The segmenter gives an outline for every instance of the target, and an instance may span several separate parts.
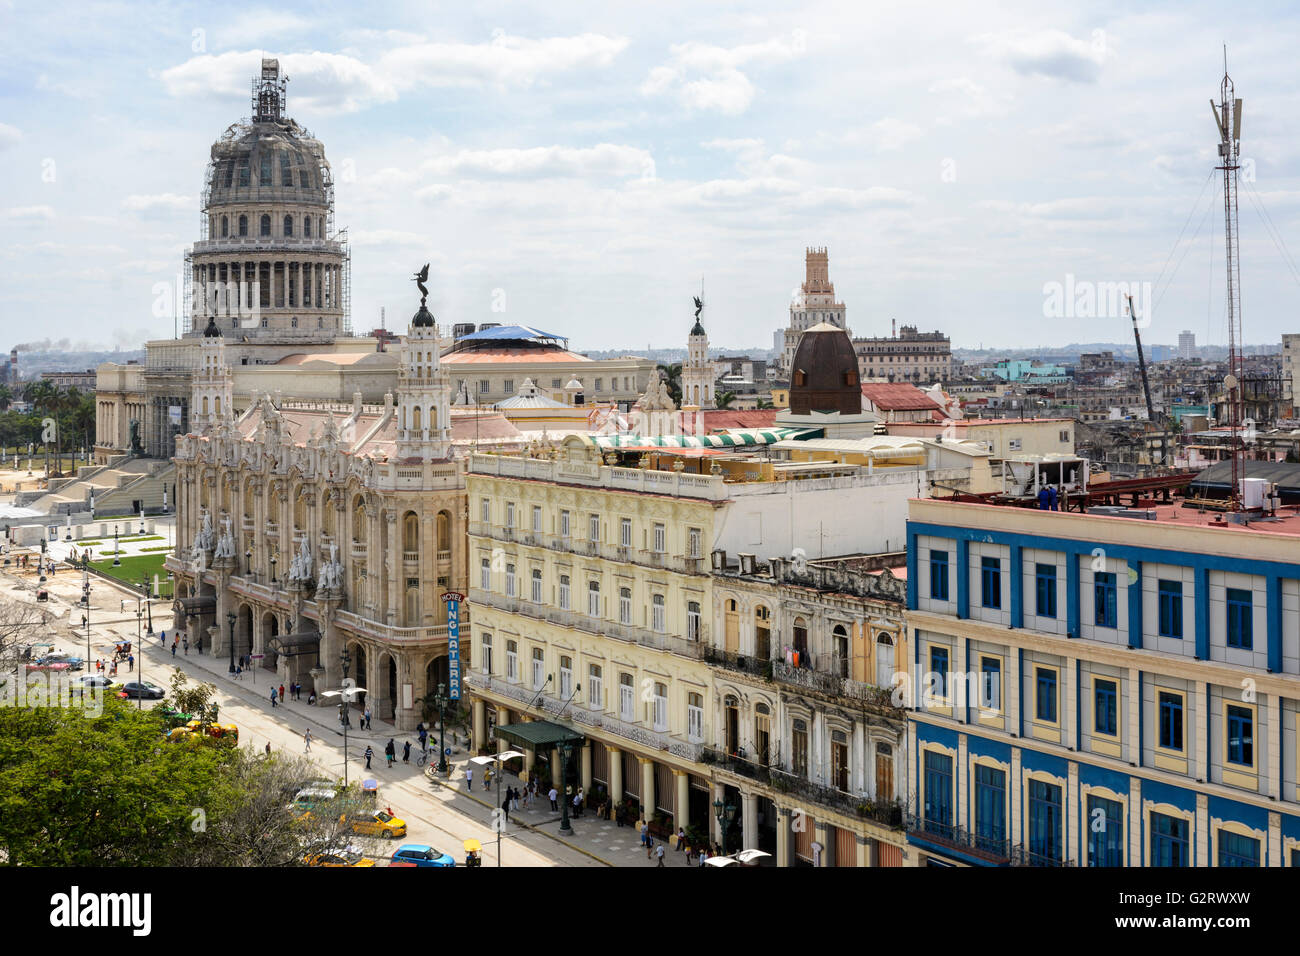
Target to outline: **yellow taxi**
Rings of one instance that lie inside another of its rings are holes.
[[[376,865],[375,861],[365,856],[360,851],[349,848],[338,852],[332,853],[311,854],[304,858],[304,863],[309,866],[332,867],[372,867]]]
[[[354,833],[371,836],[379,836],[390,839],[405,836],[407,832],[407,825],[405,821],[390,814],[384,810],[378,810],[371,812],[363,812],[340,819],[350,825]]]

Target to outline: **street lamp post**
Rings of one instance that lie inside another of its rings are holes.
[[[251,561],[252,553],[251,546],[246,549],[245,555],[246,561],[246,576],[251,577]]]
[[[568,810],[569,801],[565,784],[567,780],[567,763],[572,751],[572,743],[566,740],[560,743],[559,749],[561,760],[559,790],[561,797],[562,818],[559,830],[563,833],[572,833],[572,829],[570,824]]]
[[[275,570],[277,562],[277,555],[273,552],[270,556],[269,561],[272,575],[271,582],[271,586],[276,586],[277,582]]]
[[[235,672],[234,647],[234,627],[236,620],[236,615],[232,612],[227,612],[227,618],[229,629],[229,673],[233,676]]]
[[[143,611],[138,608],[136,613],[137,615],[137,635],[136,650],[139,651],[139,660],[141,664],[140,670],[137,674],[137,680],[140,685],[137,695],[138,710],[142,708],[142,703],[144,687],[143,675],[142,673],[144,656],[142,646],[141,627]]]
[[[435,699],[439,706],[440,726],[439,760],[437,766],[437,771],[443,774],[447,773],[447,763],[445,755],[445,707],[447,699],[445,694],[446,684],[439,683]]]
[[[721,837],[722,856],[726,856],[727,836],[727,827],[734,819],[737,808],[730,803],[725,804],[720,800],[715,800],[713,804],[715,815],[719,823],[719,829]]]
[[[114,558],[112,566],[117,567],[121,566],[120,556],[119,533],[118,525],[115,524],[114,529]]]
[[[83,570],[83,602],[86,612],[84,617],[85,622],[87,646],[86,663],[87,670],[89,669],[91,652],[91,636],[90,613],[91,609],[90,596],[91,589],[89,579],[88,571]]]

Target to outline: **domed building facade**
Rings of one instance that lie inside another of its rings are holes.
[[[793,353],[790,372],[789,408],[777,414],[775,421],[780,426],[821,427],[825,438],[855,438],[873,435],[879,418],[872,413],[863,411],[863,396],[857,359],[847,330],[830,323],[819,323],[801,332]]]
[[[186,259],[193,290],[185,330],[190,336],[201,331],[212,316],[222,328],[239,329],[247,338],[285,338],[327,341],[350,332],[347,289],[349,259],[345,236],[334,234],[334,179],[321,142],[285,113],[286,82],[276,59],[263,59],[260,75],[253,80],[252,117],[231,125],[212,147],[201,200],[201,236]]]

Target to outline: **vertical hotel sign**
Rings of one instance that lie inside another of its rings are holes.
[[[464,594],[449,591],[442,594],[442,600],[446,603],[449,665],[449,678],[448,699],[459,700],[461,696],[461,678],[459,648],[459,607],[464,598]]]

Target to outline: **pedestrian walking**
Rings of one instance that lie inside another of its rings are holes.
[[[676,850],[680,851],[684,849],[686,839],[683,827],[682,829],[680,826],[677,834],[678,838]]]
[[[509,823],[510,802],[509,791],[503,800],[501,805],[501,809],[503,812],[505,821]]]
[[[177,650],[177,643],[173,642],[170,649],[172,657],[175,657]]]
[[[279,697],[282,702],[285,698],[285,688],[282,682],[279,686]]]
[[[272,687],[270,691],[270,699],[274,709],[277,705],[278,697],[276,688]]]
[[[265,746],[265,752],[268,757],[271,752],[271,745],[269,740]]]
[[[188,651],[189,645],[188,638],[183,639],[183,646],[184,654],[188,656]]]
[[[707,848],[701,846],[698,856],[698,864],[702,869],[706,864],[706,860],[710,857]]]
[[[408,740],[404,742],[403,753],[403,758],[402,756],[403,763],[409,763],[411,748],[410,741]]]
[[[465,773],[465,777],[468,791],[472,789],[473,768],[467,766]]]
[[[655,855],[657,859],[656,867],[661,868],[664,866],[664,859],[665,853],[663,845],[659,844],[656,849]]]
[[[235,675],[235,680],[241,680],[243,670],[242,665],[237,665]]]
[[[490,767],[486,767],[484,774],[484,784],[483,789],[488,791],[491,787],[491,784],[495,774],[495,771]]]
[[[394,741],[391,737],[385,746],[385,753],[387,760],[388,767],[391,768],[395,759],[395,746]]]
[[[649,838],[647,821],[642,820],[640,826],[640,836],[642,845],[648,845]]]
[[[654,847],[654,841],[647,831],[646,842],[647,860],[651,859]]]
[[[418,737],[421,749],[423,750],[427,749],[427,731],[421,727],[418,733]]]
[[[518,789],[512,789],[510,792],[512,807],[517,813],[519,809],[520,793]]]
[[[558,793],[555,787],[552,787],[549,792],[548,795],[550,803],[550,809],[554,811],[558,810],[558,801],[557,803]]]
[[[367,706],[364,712],[364,719],[365,729],[370,730],[371,726],[372,714],[371,709]]]
[[[373,756],[373,751],[372,747],[368,745],[365,750],[364,754],[366,765],[366,769],[371,769],[371,760]]]
[[[310,729],[307,729],[304,735],[305,753],[311,753],[311,748],[313,737]]]
[[[159,637],[161,643],[165,645],[166,641],[166,634],[165,630],[160,632]]]
[[[574,815],[577,817],[582,817],[583,799],[582,789],[580,787],[578,793],[574,795],[573,800]]]
[[[134,666],[134,655],[128,655],[128,670],[133,672]]]

